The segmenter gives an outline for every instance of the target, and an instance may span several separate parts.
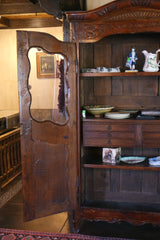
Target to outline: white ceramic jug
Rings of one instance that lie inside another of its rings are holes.
[[[157,56],[159,51],[160,53],[160,49],[158,49],[155,54],[151,53],[149,53],[145,50],[142,51],[143,55],[144,53],[145,58],[145,62],[143,67],[143,71],[146,72],[158,72],[159,70],[160,65],[160,61],[157,62]]]

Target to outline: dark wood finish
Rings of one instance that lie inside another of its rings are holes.
[[[133,165],[128,165],[120,163],[115,165],[102,164],[102,147],[122,147],[122,154],[128,155],[152,157],[160,154],[160,120],[140,120],[134,119],[116,120],[89,118],[81,120],[80,116],[83,105],[105,104],[113,106],[117,109],[135,109],[139,110],[148,109],[155,109],[160,110],[159,76],[160,72],[152,73],[143,72],[144,57],[141,51],[145,49],[149,52],[155,53],[160,47],[159,35],[160,23],[160,1],[156,0],[145,1],[129,0],[122,0],[112,2],[96,9],[84,12],[67,12],[66,16],[72,27],[72,41],[75,41],[77,45],[77,53],[79,65],[79,75],[78,77],[80,92],[78,109],[79,113],[79,120],[78,124],[81,128],[82,132],[80,137],[81,141],[80,180],[81,178],[81,200],[80,207],[77,211],[81,218],[112,221],[120,221],[122,220],[138,224],[148,222],[159,223],[160,218],[159,183],[159,168],[149,166],[147,159],[144,163]],[[136,64],[137,73],[131,73],[125,72],[125,62],[131,47],[135,47],[138,56],[138,60]],[[89,68],[104,67],[109,67],[107,68],[121,66],[121,73],[82,73],[82,69]]]
[[[159,186],[160,178],[160,172],[158,168],[150,167],[147,162],[135,166],[119,165],[109,166],[101,162],[102,147],[122,147],[122,152],[126,155],[156,156],[160,154],[160,120],[144,121],[133,119],[118,120],[96,119],[87,119],[81,122],[81,111],[83,105],[98,104],[104,104],[111,105],[119,109],[155,109],[160,110],[159,73],[142,73],[144,61],[143,48],[153,53],[160,47],[159,34],[160,20],[160,0],[139,1],[135,0],[121,0],[112,2],[106,5],[91,11],[66,13],[67,19],[71,22],[72,40],[76,42],[77,50],[77,59],[75,53],[75,45],[62,43],[47,34],[22,32],[18,33],[19,83],[20,104],[22,131],[22,154],[25,209],[26,219],[31,219],[55,212],[75,210],[74,219],[77,227],[80,219],[119,221],[123,220],[137,224],[148,222],[159,223],[160,219],[160,190]],[[70,118],[65,126],[57,126],[50,122],[38,123],[31,118],[29,110],[30,97],[27,85],[29,69],[27,54],[28,49],[33,46],[43,47],[48,52],[56,51],[63,54],[68,58],[69,64],[68,78],[72,96],[69,102]],[[121,66],[121,73],[111,74],[80,74],[80,69],[87,68],[95,68],[101,66],[112,67]],[[138,73],[124,73],[126,58],[130,50],[133,46],[137,49],[138,59],[136,66]],[[77,82],[75,82],[76,76],[75,62],[77,65]],[[66,39],[69,39],[67,23]],[[51,6],[47,0],[47,7]]]
[[[62,26],[62,22],[61,21],[56,19],[56,18],[45,13],[37,13],[39,14],[34,14],[20,15],[16,14],[18,15],[10,14],[12,15],[3,15],[6,17],[1,17],[0,26],[0,28],[5,29],[11,29],[28,28],[32,28],[49,27],[53,27]]]
[[[9,131],[4,134],[0,136],[0,189],[2,189],[10,183],[14,179],[19,175],[21,174],[21,165],[20,146],[20,128],[18,128],[15,130]]]
[[[6,28],[11,29],[28,28],[38,28],[49,27],[53,27],[62,26],[62,22],[61,22],[57,20],[53,17],[47,16],[31,16],[27,18],[18,18],[20,17],[14,18],[9,18],[8,16],[8,27]],[[3,28],[4,30],[4,27]]]
[[[44,33],[20,31],[17,32],[18,57],[18,69],[20,110],[20,121],[22,130],[21,135],[22,170],[23,180],[24,211],[26,220],[32,219],[46,215],[64,211],[70,211],[75,209],[77,188],[76,184],[77,180],[77,168],[76,163],[77,145],[76,114],[76,70],[75,66],[76,52],[75,44],[60,42],[52,36]],[[70,66],[67,70],[68,86],[70,89],[70,94],[66,103],[69,115],[68,121],[63,125],[54,124],[54,123],[50,121],[38,122],[33,119],[30,114],[30,108],[31,98],[30,96],[28,82],[30,67],[27,55],[28,50],[33,47],[40,47],[49,53],[58,53],[68,57],[65,59],[65,66]]]
[[[111,77],[118,76],[116,77],[120,76],[118,77],[124,76],[122,77],[136,76],[134,77],[139,76],[160,76],[160,72],[154,72],[156,73],[150,72],[114,72],[116,73],[111,72],[101,73],[98,72],[94,73],[80,73],[80,77],[105,77],[109,76]]]
[[[20,14],[33,13],[44,12],[44,11],[40,6],[39,2],[37,0],[37,3],[35,4],[28,0],[15,0],[17,1],[11,0],[0,1],[0,15],[11,14]]]
[[[45,10],[44,11],[58,18],[63,18],[63,12],[67,11],[78,10],[84,10],[85,6],[85,4],[84,0],[83,1],[77,0],[70,0],[66,1],[62,0],[53,0],[55,1],[49,0],[40,0],[41,7]]]
[[[47,12],[46,14],[40,5],[38,0],[34,3],[31,1],[27,0],[17,1],[16,2],[12,0],[7,0],[0,3],[0,13],[1,17],[0,22],[0,28],[7,29],[29,28],[46,27],[51,27],[62,26],[62,22],[58,20],[55,16],[48,15]]]
[[[77,33],[73,35],[73,39],[77,39],[81,42],[94,42],[106,36],[117,34],[126,33],[151,32],[159,32],[160,21],[159,20],[160,12],[159,14],[160,2],[157,0],[144,1],[128,0],[118,0],[120,1],[115,1],[95,9],[89,11],[83,12],[67,12],[66,14],[69,21],[71,21],[74,27],[73,31]]]
[[[126,221],[136,225],[138,224],[140,225],[146,223],[150,223],[152,222],[154,224],[159,225],[159,221],[160,215],[159,213],[154,213],[139,211],[121,211],[111,210],[96,208],[89,208],[85,207],[81,209],[81,218],[83,219],[87,219],[91,220],[96,219],[101,220],[105,220],[109,222],[115,222]]]
[[[104,146],[113,147],[118,147],[116,146],[125,147],[137,147],[160,148],[160,129],[159,120],[146,121],[133,119],[118,120],[100,119],[86,119],[83,123],[83,146],[93,146],[106,147]]]

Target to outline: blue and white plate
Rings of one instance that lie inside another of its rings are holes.
[[[125,157],[121,157],[119,160],[125,163],[130,164],[134,164],[142,162],[147,158],[145,157],[132,156],[129,156]]]

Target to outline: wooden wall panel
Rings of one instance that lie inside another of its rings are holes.
[[[142,192],[145,193],[153,193],[157,194],[157,190],[158,190],[157,186],[158,182],[158,177],[159,173],[158,172],[146,171],[145,171],[141,174],[143,174],[142,177],[143,175],[142,188]]]
[[[86,188],[84,194],[84,198],[85,202],[90,201],[90,202],[94,201],[106,204],[110,202],[124,203],[124,202],[129,204],[133,203],[143,207],[144,203],[151,209],[153,204],[160,204],[160,189],[159,185],[160,179],[160,173],[156,171],[144,171],[130,170],[108,169],[90,169],[86,168],[85,171],[85,176],[86,176],[84,184]]]
[[[120,173],[120,191],[123,192],[141,192],[142,176],[142,172],[140,171],[121,170]]]

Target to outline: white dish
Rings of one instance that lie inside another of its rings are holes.
[[[125,163],[132,164],[134,164],[142,162],[147,158],[145,157],[138,157],[134,156],[130,156],[128,157],[121,157],[119,160]]]
[[[105,117],[107,118],[114,119],[125,119],[130,117],[130,113],[126,113],[114,112],[108,112],[110,113],[105,113]]]

